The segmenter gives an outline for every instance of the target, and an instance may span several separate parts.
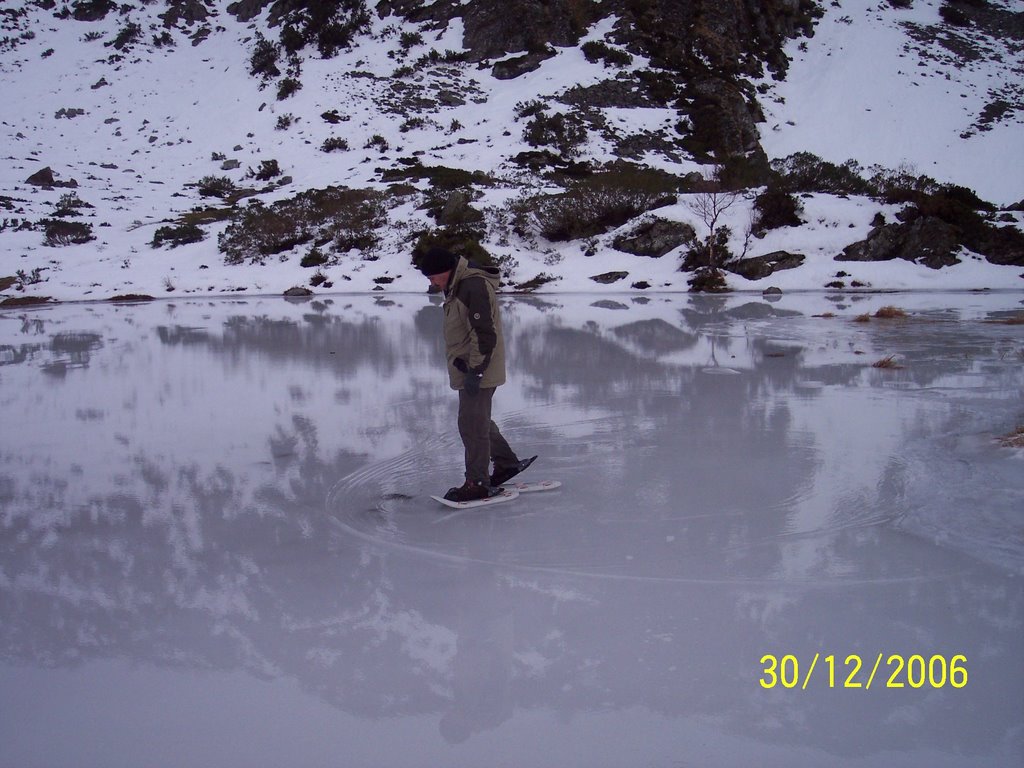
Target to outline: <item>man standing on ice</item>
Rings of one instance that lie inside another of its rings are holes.
[[[450,386],[459,393],[458,429],[465,448],[466,479],[462,486],[449,489],[444,498],[450,501],[466,501],[484,499],[494,494],[493,489],[526,469],[537,457],[520,461],[491,418],[492,402],[496,388],[505,382],[504,340],[496,291],[499,285],[499,269],[477,265],[442,248],[431,248],[416,261],[416,266],[444,295],[444,322],[443,329]],[[491,460],[494,464],[494,473],[487,473]]]

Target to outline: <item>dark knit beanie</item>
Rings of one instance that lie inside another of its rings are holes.
[[[455,268],[460,258],[444,248],[436,247],[432,247],[419,259],[418,266],[419,270],[427,277],[444,273]]]

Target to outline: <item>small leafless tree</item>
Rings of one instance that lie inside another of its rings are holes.
[[[704,182],[701,190],[688,200],[687,206],[703,223],[707,229],[706,250],[707,267],[711,270],[717,270],[720,265],[716,233],[720,217],[741,199],[742,195],[740,191],[725,189],[722,183],[722,166],[714,166],[711,170],[704,173]]]

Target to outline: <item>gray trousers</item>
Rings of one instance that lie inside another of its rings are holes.
[[[495,388],[483,388],[475,395],[468,394],[465,390],[459,390],[458,428],[465,450],[466,480],[488,484],[490,477],[489,466],[492,459],[496,468],[507,467],[518,463],[518,458],[502,435],[491,417],[492,404]]]

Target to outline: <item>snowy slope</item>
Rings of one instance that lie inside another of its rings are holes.
[[[979,58],[972,61],[956,55],[934,40],[926,44],[915,40],[908,25],[940,25],[940,2],[916,0],[908,10],[869,0],[844,0],[829,5],[813,39],[790,42],[788,50],[792,60],[786,81],[774,85],[770,96],[763,101],[767,121],[762,126],[762,143],[770,157],[784,157],[798,151],[809,151],[837,164],[851,158],[866,166],[876,164],[892,168],[907,165],[939,181],[958,184],[975,190],[983,198],[1003,206],[1024,200],[1024,111],[981,131],[973,127],[986,103],[1024,75],[1024,46],[981,39],[965,29],[949,33],[978,41],[971,48]],[[991,5],[1020,10],[1020,2],[994,0]]]
[[[491,216],[514,196],[540,184],[509,161],[527,148],[515,106],[539,97],[563,111],[549,96],[609,77],[603,65],[588,63],[578,48],[562,49],[535,71],[509,81],[495,80],[488,69],[461,63],[412,66],[426,54],[463,50],[460,20],[440,29],[411,25],[398,17],[373,18],[371,30],[351,49],[327,61],[304,53],[300,91],[283,101],[249,73],[249,56],[257,31],[272,36],[265,17],[241,25],[220,4],[205,39],[193,43],[196,26],[170,30],[176,45],[156,47],[147,41],[162,29],[159,3],[90,23],[55,19],[52,11],[3,0],[5,34],[18,40],[0,55],[0,134],[5,150],[0,161],[0,276],[25,276],[0,296],[40,295],[62,300],[104,298],[123,293],[277,293],[293,285],[308,285],[312,270],[300,268],[301,246],[260,266],[226,266],[216,240],[227,224],[207,224],[204,242],[172,249],[150,247],[155,230],[184,213],[218,202],[200,196],[195,184],[206,175],[227,176],[239,187],[268,188],[259,198],[268,203],[331,184],[386,189],[380,174],[407,161],[490,173],[496,182],[473,204]],[[1006,172],[1021,155],[1021,126],[1012,119],[964,140],[956,134],[983,105],[982,86],[1007,79],[1020,60],[1007,53],[1004,62],[921,83],[899,52],[906,39],[898,20],[934,21],[935,7],[919,2],[912,11],[876,8],[864,0],[829,8],[812,40],[790,42],[793,63],[787,82],[775,84],[763,100],[768,120],[762,128],[764,146],[773,158],[808,149],[828,159],[890,164],[913,163],[921,173],[967,185],[1003,204],[1024,197],[1023,175]],[[785,248],[809,255],[806,266],[754,283],[730,275],[733,288],[820,288],[840,270],[876,288],[1020,288],[1019,269],[971,261],[937,272],[910,264],[836,264],[831,257],[868,234],[873,215],[885,208],[870,200],[807,200],[806,226],[744,241],[751,214],[749,199],[734,207],[724,222],[733,230],[732,251],[752,256]],[[484,244],[493,255],[507,260],[507,278],[518,283],[545,273],[556,278],[545,290],[591,291],[622,290],[642,281],[655,290],[687,290],[678,250],[656,260],[612,250],[613,231],[586,245],[492,237]],[[354,252],[322,270],[337,291],[421,291],[425,282],[409,265],[414,232],[435,226],[414,195],[393,201],[381,246],[367,259]],[[67,189],[40,189],[24,181],[47,165],[61,182],[74,181],[97,240],[63,248],[44,246],[41,230],[21,231],[16,224],[48,217]],[[605,118],[621,133],[656,132],[679,118],[669,109],[606,109]],[[580,157],[600,162],[614,159],[608,141],[593,131]],[[145,29],[144,41],[119,52],[111,45],[128,20]],[[287,179],[277,188],[251,179],[251,171],[274,159]],[[683,175],[698,167],[686,160],[650,152],[645,162]],[[702,227],[683,199],[657,215]],[[610,271],[628,271],[628,280],[605,288],[589,278]],[[604,40],[615,20],[607,19],[592,28],[585,40]],[[925,105],[936,115],[907,130],[907,113],[920,115]],[[346,151],[322,152],[325,139],[345,139]],[[401,33],[420,32],[420,41],[408,46]],[[343,122],[330,123],[321,115],[335,111]],[[221,170],[223,161],[238,161],[236,170]],[[414,70],[393,78],[402,65]]]

